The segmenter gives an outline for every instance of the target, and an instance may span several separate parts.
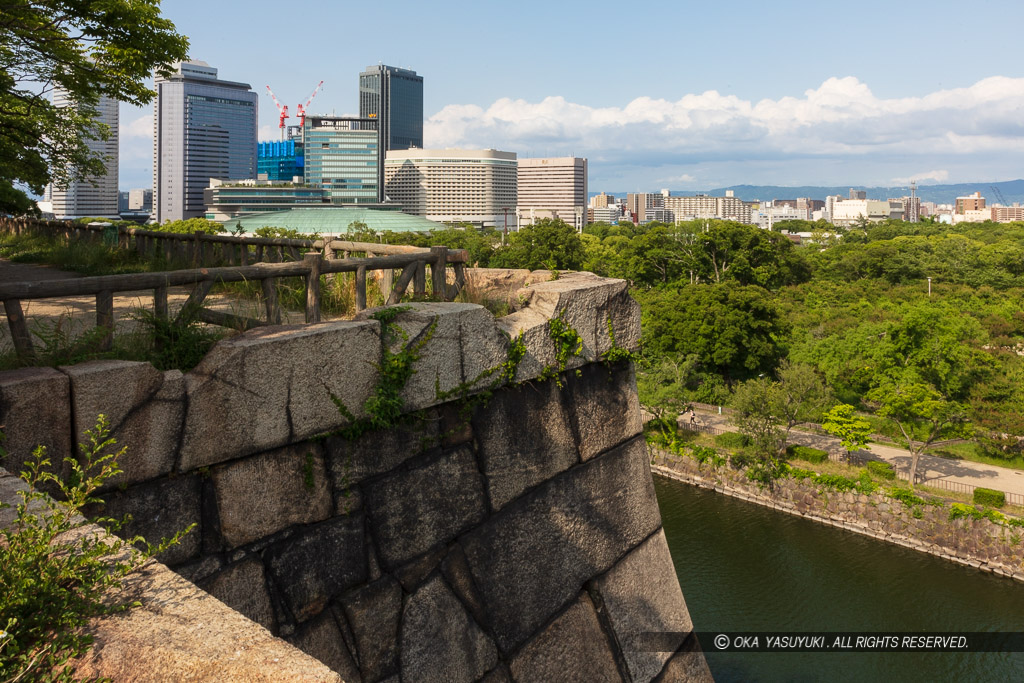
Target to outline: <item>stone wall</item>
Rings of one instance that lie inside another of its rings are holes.
[[[987,572],[1024,581],[1024,529],[1005,525],[986,519],[950,519],[950,506],[943,503],[909,506],[882,492],[867,494],[849,491],[841,492],[819,487],[808,480],[800,481],[788,478],[777,480],[772,489],[760,488],[741,473],[724,466],[716,468],[658,450],[652,452],[652,468],[657,473],[781,511],[930,554]]]
[[[124,532],[155,540],[194,523],[196,530],[159,560],[233,609],[327,665],[347,681],[639,681],[709,679],[664,538],[645,447],[632,364],[599,362],[613,344],[635,349],[639,338],[639,309],[622,282],[575,273],[510,291],[517,312],[497,320],[477,305],[420,303],[406,306],[386,328],[369,310],[356,321],[264,328],[221,342],[190,373],[158,372],[147,364],[112,360],[0,374],[0,410],[15,468],[36,443],[44,440],[57,461],[102,412],[127,450],[123,474],[104,491],[104,515],[134,517]],[[367,398],[381,394],[384,352],[404,349],[418,349],[415,372],[400,393],[405,418],[387,429],[338,431],[369,415]],[[580,334],[580,354],[552,373],[557,356],[547,323],[557,315]],[[115,671],[126,650],[101,641],[90,672]],[[671,651],[646,651],[644,632],[676,632]],[[511,382],[500,379],[513,339],[521,339],[524,352]]]

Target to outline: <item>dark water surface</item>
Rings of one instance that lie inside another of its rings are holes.
[[[655,484],[667,539],[696,631],[948,631],[953,632],[1024,631],[1024,585],[920,553],[656,476]],[[1024,653],[716,653],[711,642],[701,642],[716,681],[1024,681]]]

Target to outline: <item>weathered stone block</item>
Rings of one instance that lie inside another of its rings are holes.
[[[567,367],[575,368],[587,361],[597,359],[611,348],[608,326],[610,318],[617,346],[635,351],[639,342],[640,307],[628,294],[626,281],[598,277],[591,273],[567,273],[556,280],[532,284],[528,289],[530,299],[528,306],[508,316],[498,319],[498,325],[513,339],[522,332],[527,351],[516,378],[520,381],[536,376],[544,367],[554,363],[554,349],[548,330],[548,320],[559,316],[580,335],[583,345],[581,356],[570,360]]]
[[[335,519],[307,528],[265,551],[264,560],[295,619],[300,622],[307,620],[321,612],[330,600],[347,589],[366,580],[367,570],[364,544],[364,521],[361,513]]]
[[[410,348],[424,343],[418,352],[419,358],[414,365],[414,372],[401,393],[406,408],[411,411],[443,402],[437,392],[450,392],[463,385],[472,388],[482,387],[496,379],[490,371],[502,365],[507,359],[508,339],[499,331],[492,314],[478,304],[420,302],[401,305],[405,309],[395,317],[392,326],[400,328],[403,334],[387,340],[393,352],[403,347]],[[362,311],[355,319],[369,318],[375,311]]]
[[[332,437],[326,440],[326,450],[329,469],[336,497],[350,487],[369,477],[391,471],[407,460],[437,445],[439,440],[439,420],[430,410],[424,419],[400,424],[391,429],[371,431],[354,440],[348,440],[339,436]]]
[[[557,611],[576,597],[586,581],[608,569],[627,551],[659,528],[660,520],[644,442],[639,437],[566,472],[526,494],[464,537],[463,544],[475,584],[482,595],[490,624],[503,651],[514,649]]]
[[[212,475],[221,533],[228,546],[235,547],[254,541],[296,524],[309,524],[327,519],[333,512],[330,483],[325,470],[321,447],[314,444],[300,444],[257,455],[214,468]]]
[[[72,455],[70,388],[70,381],[63,373],[51,368],[24,368],[0,373],[0,423],[4,428],[5,439],[3,445],[8,455],[0,461],[0,465],[16,476],[24,470],[24,463],[32,459],[32,454],[37,446],[43,445],[52,464],[51,472],[65,475],[64,458]]]
[[[396,567],[440,544],[445,543],[482,520],[486,512],[482,480],[469,448],[463,447],[416,466],[384,477],[366,485],[364,490],[366,510],[382,562],[387,570]]]
[[[109,480],[102,490],[107,490],[156,478],[170,472],[173,467],[181,431],[184,412],[184,381],[181,371],[159,372],[150,363],[116,360],[99,360],[60,368],[70,378],[76,442],[85,442],[84,432],[95,427],[99,413],[105,415],[110,426],[110,436],[116,440],[118,448],[127,448],[126,454],[119,460],[123,472]]]
[[[672,653],[692,630],[692,625],[663,531],[659,531],[627,555],[605,574],[593,582],[634,683],[645,683],[652,680],[660,673]],[[645,646],[641,637],[642,633],[679,633],[678,640],[669,652],[656,652]]]
[[[442,574],[455,594],[478,623],[487,623],[486,615],[483,605],[483,601],[476,587],[473,583],[472,575],[462,547],[456,542],[447,554],[441,566]]]
[[[607,637],[602,630],[592,602],[584,592],[568,609],[522,649],[510,662],[510,669],[514,680],[523,683],[546,683],[550,681],[589,683],[606,682],[610,683],[622,681]]]
[[[330,399],[332,393],[357,417],[364,416],[363,405],[377,380],[380,357],[379,323],[375,321],[345,322],[295,326],[276,326],[257,329],[218,343],[186,378],[188,406],[181,449],[181,467],[184,471],[281,446],[341,427],[347,421]]]
[[[267,589],[262,563],[256,557],[248,557],[240,562],[230,565],[215,575],[200,582],[199,587],[206,591],[236,611],[258,623],[272,632],[276,630],[276,619]]]
[[[488,495],[493,509],[499,509],[528,489],[567,469],[578,461],[574,436],[557,386],[553,381],[504,388],[495,393],[490,402],[477,410],[472,421],[477,440],[482,470],[486,478]]]
[[[154,545],[193,524],[197,527],[182,538],[180,543],[171,547],[156,558],[161,562],[172,565],[188,561],[199,553],[202,538],[201,519],[201,482],[198,476],[193,475],[161,480],[137,485],[124,490],[110,493],[105,496],[102,515],[118,519],[131,514],[131,520],[120,530],[119,535],[129,537],[139,535]],[[96,511],[90,509],[87,514],[91,515]]]
[[[439,576],[423,585],[408,601],[403,612],[401,631],[401,678],[405,681],[448,683],[469,683],[478,679],[497,664],[497,652],[494,644],[469,617],[465,610]]]
[[[683,649],[678,652],[669,660],[660,676],[656,679],[657,683],[675,683],[681,681],[697,683],[710,683],[714,680],[696,637],[690,637]]]
[[[402,605],[402,589],[395,580],[389,577],[385,577],[380,580],[352,592],[342,600],[345,615],[354,637],[361,672],[365,681],[372,683],[388,676],[398,673],[398,646],[399,624]]]
[[[362,683],[363,679],[345,644],[340,630],[331,614],[327,612],[309,623],[293,635],[286,638],[295,647],[318,660],[340,675],[345,683]]]
[[[631,363],[618,365],[611,369],[595,364],[589,365],[582,369],[579,378],[573,375],[568,378],[565,396],[572,422],[579,439],[580,459],[586,460],[641,433],[642,423],[634,370]]]

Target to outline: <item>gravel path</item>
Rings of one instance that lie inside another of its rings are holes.
[[[918,468],[919,483],[926,485],[933,480],[945,480],[1024,495],[1024,471],[963,460],[956,460],[925,454],[920,457]],[[855,451],[863,458],[893,463],[898,470],[909,471],[911,462],[911,454],[905,449],[871,443],[866,450]],[[790,433],[790,442],[832,452],[843,451],[837,438],[829,436],[796,431]],[[705,424],[730,431],[739,431],[730,423],[727,415],[698,412],[698,419]]]

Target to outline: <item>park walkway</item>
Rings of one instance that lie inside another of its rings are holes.
[[[1024,471],[963,460],[957,460],[922,454],[918,467],[918,484],[928,485],[938,480],[942,480],[1024,495]],[[911,454],[906,449],[870,443],[866,450],[855,451],[861,458],[892,463],[898,471],[908,472],[911,464]],[[790,434],[790,442],[823,450],[833,453],[844,451],[836,437],[799,431],[795,429]],[[729,416],[698,411],[697,418],[702,424],[726,431],[737,432],[737,428],[731,424]],[[679,421],[685,426],[686,418]]]
[[[95,296],[88,295],[22,301],[23,311],[34,341],[38,345],[43,344],[40,335],[53,335],[58,327],[61,335],[77,337],[96,325]],[[0,283],[32,282],[81,278],[80,274],[60,270],[50,265],[18,263],[0,258]],[[138,309],[153,310],[153,291],[148,289],[131,292],[122,292],[114,296],[114,309],[116,333],[120,335],[132,332],[138,323],[131,317]],[[203,305],[214,310],[246,316],[257,317],[259,313],[257,304],[223,294],[210,294]],[[168,290],[168,306],[172,316],[188,298],[189,290],[184,287],[173,287]],[[13,350],[10,329],[4,318],[0,318],[0,352]],[[304,312],[282,310],[282,323],[304,322]]]

